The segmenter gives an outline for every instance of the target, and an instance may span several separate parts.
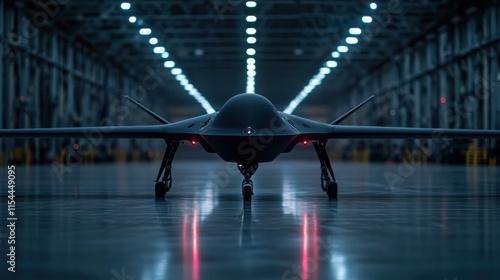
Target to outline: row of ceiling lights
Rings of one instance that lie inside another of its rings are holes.
[[[337,59],[340,58],[342,53],[346,53],[349,51],[349,47],[343,44],[338,46],[331,54],[332,59],[327,60],[324,64],[324,66],[320,68],[318,73],[309,80],[309,82],[299,93],[288,105],[285,109],[283,113],[291,114],[297,107],[317,86],[321,84],[322,80],[330,73],[332,68],[337,68],[338,64]],[[345,38],[346,44],[351,45],[357,44],[359,40],[356,36],[361,34],[362,32],[361,28],[357,27],[349,28],[349,36]],[[361,19],[363,23],[368,24],[372,22],[373,20],[371,16],[363,16]],[[377,3],[371,3],[369,7],[373,10],[377,9]]]
[[[246,93],[255,93],[256,64],[256,61],[254,57],[256,53],[256,49],[251,46],[257,42],[256,35],[257,31],[255,27],[257,19],[256,15],[247,15],[246,18],[247,25],[246,32],[247,35],[246,40],[247,44],[249,45],[246,51],[247,56],[246,63],[247,72],[246,89]],[[246,1],[246,7],[252,10],[257,6],[257,1]]]
[[[160,55],[164,60],[164,67],[170,69],[171,73],[188,94],[192,96],[205,110],[208,114],[216,112],[211,105],[206,99],[190,82],[186,76],[181,68],[175,67],[176,63],[170,56],[169,52],[167,51],[165,47],[158,45],[159,41],[157,38],[152,35],[152,31],[149,27],[144,27],[144,22],[140,19],[135,16],[130,16],[128,21],[132,24],[136,24],[140,27],[139,34],[143,36],[149,36],[149,42],[153,47],[153,53]],[[131,4],[127,2],[123,2],[120,6],[122,10],[127,11],[131,9]]]

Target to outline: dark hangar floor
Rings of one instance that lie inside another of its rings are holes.
[[[262,165],[254,177],[255,195],[251,204],[243,204],[240,192],[241,176],[231,165],[221,161],[174,161],[174,187],[163,202],[153,199],[153,181],[159,163],[143,163],[70,166],[61,182],[51,166],[17,167],[16,192],[17,220],[16,233],[16,273],[8,273],[4,260],[0,279],[288,279],[500,279],[500,168],[489,167],[440,166],[432,165],[411,167],[398,165],[337,163],[333,165],[339,179],[340,195],[338,201],[329,201],[319,186],[319,164],[315,161],[278,161]],[[2,228],[2,260],[7,256],[5,224]],[[6,197],[2,198],[1,221],[6,221]],[[384,175],[392,174],[395,184],[389,185]]]

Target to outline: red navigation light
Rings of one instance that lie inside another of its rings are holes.
[[[443,104],[445,104],[447,100],[446,99],[445,97],[441,97],[440,99],[440,103]]]
[[[191,143],[193,145],[197,144],[196,143],[196,141],[192,140]]]
[[[306,140],[305,139],[302,143],[304,144],[302,145],[307,145],[308,141]]]

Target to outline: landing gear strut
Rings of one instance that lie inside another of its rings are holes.
[[[252,175],[256,172],[258,168],[258,164],[257,163],[251,164],[246,164],[239,163],[238,168],[241,173],[245,178],[242,182],[242,190],[243,200],[246,201],[251,201],[253,193],[253,183],[251,179]]]
[[[172,176],[171,172],[172,166],[172,162],[180,142],[174,141],[176,142],[167,142],[167,146],[157,177],[155,181],[156,182],[155,187],[155,198],[164,198],[167,192],[171,189],[172,185]],[[160,179],[162,173],[164,174],[161,180]]]
[[[314,142],[313,144],[321,164],[321,186],[324,192],[325,191],[329,198],[338,198],[338,185],[336,181],[330,161],[327,154],[325,146],[326,146],[326,141],[321,141],[319,142]],[[330,178],[331,175],[331,180]]]

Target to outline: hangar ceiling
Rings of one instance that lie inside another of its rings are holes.
[[[122,9],[122,1],[106,0],[87,0],[83,1],[58,1],[66,3],[52,20],[56,26],[113,62],[138,79],[146,75],[148,66],[152,69],[163,65],[164,61],[173,59],[190,81],[206,98],[217,111],[230,96],[245,91],[246,77],[247,41],[246,28],[255,26],[257,42],[251,46],[256,50],[256,92],[265,95],[281,110],[295,97],[326,62],[333,59],[331,55],[339,45],[350,46],[350,51],[337,59],[338,65],[304,101],[300,107],[320,108],[335,102],[336,98],[346,98],[344,93],[362,80],[364,76],[373,71],[384,62],[394,57],[400,50],[444,23],[450,22],[453,17],[481,5],[482,1],[429,0],[417,1],[378,0],[374,1],[310,0],[275,0],[257,1],[257,6],[249,9],[242,0],[128,0],[131,9]],[[200,106],[173,78],[166,79],[156,94],[165,94],[171,105],[182,106]],[[171,56],[167,60],[154,53],[149,40],[152,36],[159,40],[157,46],[164,46]],[[345,41],[351,27],[359,27],[362,31],[357,45],[347,45]],[[139,34],[140,27],[150,27],[153,34],[144,36]],[[250,13],[258,18],[255,23],[247,23],[246,18]],[[373,22],[369,24],[362,21],[362,16],[372,16]],[[26,1],[28,7],[37,8],[37,1]],[[375,11],[369,7],[372,1],[378,5]],[[138,20],[132,24],[129,19],[132,15]]]

